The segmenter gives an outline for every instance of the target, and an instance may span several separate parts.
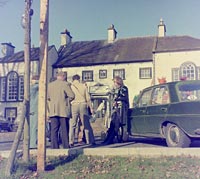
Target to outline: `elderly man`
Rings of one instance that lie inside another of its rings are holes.
[[[74,98],[74,94],[68,82],[66,82],[66,74],[63,72],[58,72],[56,80],[48,84],[48,99],[49,111],[49,115],[51,122],[51,148],[55,149],[59,148],[58,135],[59,129],[61,126],[61,135],[63,148],[69,148],[69,119],[71,116],[71,108],[70,103],[73,99]]]

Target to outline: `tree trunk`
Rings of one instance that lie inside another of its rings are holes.
[[[47,89],[47,73],[48,53],[48,24],[49,18],[48,20],[49,14],[49,0],[41,0],[40,3],[40,53],[40,59],[41,69],[40,76],[39,85],[38,112],[38,137],[38,143],[37,164],[37,171],[43,171],[45,170],[46,152],[46,137],[45,133],[46,127],[46,113]]]
[[[31,0],[25,0],[26,5],[25,12],[25,29],[24,48],[24,57],[25,65],[24,84],[24,99],[27,103],[26,108],[27,106],[26,112],[24,128],[24,133],[23,152],[23,158],[25,162],[28,162],[30,158],[30,153],[29,149],[30,143],[30,125],[29,127],[30,121],[29,115],[30,107],[30,52],[31,40],[30,36],[31,28],[31,22],[30,14]]]
[[[10,176],[12,172],[17,151],[19,145],[23,130],[25,120],[27,105],[26,101],[24,99],[22,110],[22,115],[20,119],[20,123],[19,123],[17,131],[15,137],[14,141],[12,145],[11,151],[8,159],[5,171],[5,175],[8,176]]]
[[[30,153],[29,149],[30,141],[30,132],[29,121],[30,101],[30,46],[31,40],[30,36],[31,28],[31,22],[30,14],[31,0],[25,0],[25,25],[24,50],[25,72],[24,73],[24,98],[22,110],[22,115],[20,119],[20,121],[11,150],[6,167],[5,174],[6,176],[10,176],[13,169],[14,162],[16,157],[16,154],[19,144],[22,134],[24,128],[24,132],[23,151],[23,157],[24,161],[28,162],[30,158]]]

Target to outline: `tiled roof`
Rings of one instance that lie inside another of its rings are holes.
[[[200,50],[200,39],[198,39],[188,36],[168,36],[166,37],[162,37],[158,38],[156,46],[155,52],[165,52],[182,51],[199,50]]]
[[[107,43],[107,40],[85,41],[74,42],[66,46],[61,46],[58,52],[59,58],[57,62],[52,66],[57,67],[65,67],[82,66],[86,66],[102,64],[124,63],[137,62],[152,61],[153,56],[152,53],[155,52],[160,52],[181,51],[196,50],[200,50],[200,39],[196,39],[188,36],[177,36],[155,37],[139,37],[123,39],[119,39],[112,43]]]
[[[102,64],[121,63],[137,61],[147,61],[152,60],[152,51],[155,37],[147,37],[145,38],[135,38],[119,39],[117,40],[113,43],[109,43],[108,44],[106,40],[86,41],[78,42],[74,42],[69,45],[65,47],[61,46],[58,52],[59,56],[59,57],[58,61],[54,64],[54,67],[77,66],[77,65],[82,66],[84,66]]]
[[[9,56],[7,56],[0,58],[0,63],[10,63],[19,62],[23,62],[24,60],[24,51],[19,51],[21,52],[14,53],[13,55]],[[33,47],[35,48],[31,48],[31,61],[35,61],[39,60],[40,56],[39,55],[40,48],[38,47]],[[54,47],[56,46],[53,45],[48,47],[50,48],[47,50],[49,50]]]

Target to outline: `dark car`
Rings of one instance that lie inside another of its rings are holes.
[[[8,132],[12,131],[13,127],[13,126],[10,121],[9,121],[3,117],[1,115],[0,117],[0,132],[3,131],[10,131]]]
[[[142,91],[139,96],[134,108],[130,108],[128,114],[128,131],[129,135],[137,136],[152,137],[157,137],[165,139],[168,146],[171,147],[189,147],[192,139],[200,139],[200,81],[195,80],[191,81],[182,81],[166,83],[153,86],[147,88]]]

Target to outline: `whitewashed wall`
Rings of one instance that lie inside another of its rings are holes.
[[[191,62],[198,66],[200,66],[200,51],[187,51],[183,52],[159,53],[154,56],[155,62],[155,79],[156,83],[158,83],[157,78],[166,77],[167,81],[168,82],[172,81],[172,68],[179,68],[183,63],[187,62]]]
[[[152,79],[140,79],[139,76],[139,68],[152,67],[153,69],[153,63],[151,62],[145,63],[128,63],[124,64],[108,65],[102,65],[83,67],[74,67],[59,69],[55,70],[54,72],[61,70],[67,72],[68,80],[70,83],[72,80],[72,76],[76,74],[82,76],[82,71],[93,70],[94,80],[93,82],[87,82],[88,87],[89,86],[92,86],[98,83],[100,83],[111,86],[112,88],[113,83],[112,78],[113,80],[113,70],[116,69],[125,69],[125,78],[124,83],[129,89],[129,94],[130,104],[132,107],[134,96],[139,94],[140,91],[144,88],[151,85],[152,81]],[[107,78],[105,79],[99,79],[99,70],[107,70]]]
[[[5,76],[11,71],[15,71],[20,75],[24,75],[24,62],[20,62],[15,63],[6,63],[4,64],[0,63],[0,74],[1,76]],[[53,49],[52,47],[48,53],[48,65],[47,70],[48,68],[47,80],[49,81],[52,76],[52,71],[53,73],[52,66],[55,62],[56,62],[58,58],[58,53],[54,46]],[[0,115],[4,115],[5,108],[10,107],[17,107],[17,120],[20,118],[21,114],[21,106],[22,102],[1,102],[0,105]],[[30,73],[31,76],[36,75],[38,75],[40,70],[39,69],[39,61],[31,61],[30,66],[31,66]]]

